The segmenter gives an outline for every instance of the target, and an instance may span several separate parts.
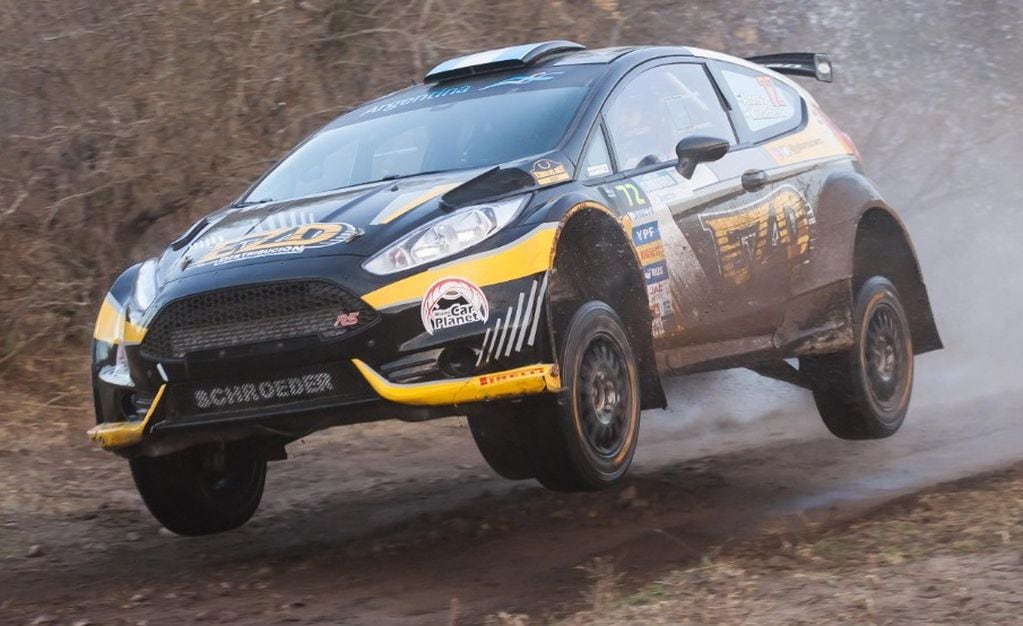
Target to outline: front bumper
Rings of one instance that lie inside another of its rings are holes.
[[[93,376],[98,424],[88,434],[103,447],[128,454],[147,453],[140,444],[161,439],[219,440],[252,436],[272,436],[289,441],[330,426],[387,419],[417,421],[466,413],[468,405],[560,390],[560,380],[550,352],[544,296],[546,272],[483,286],[491,316],[484,322],[426,331],[418,301],[407,301],[380,310],[372,323],[344,337],[307,336],[156,356],[146,352],[146,325],[111,341],[95,340]],[[268,282],[291,279],[331,281],[297,264],[286,264],[290,278],[281,267],[266,277]],[[128,322],[119,311],[106,311],[101,317]],[[209,289],[174,294],[177,299],[210,293]],[[128,371],[119,379],[108,374],[115,367]],[[223,281],[232,287],[242,281],[232,276]]]
[[[361,360],[353,359],[353,365],[383,400],[400,405],[432,407],[455,407],[471,404],[557,391],[562,388],[557,365],[539,364],[484,375],[421,383],[392,383]],[[142,442],[144,436],[151,431],[151,423],[156,415],[166,416],[169,412],[164,400],[167,388],[165,383],[158,390],[144,417],[140,420],[101,423],[88,431],[89,437],[106,449],[115,450],[134,446]],[[223,427],[232,421],[229,414],[211,420],[174,423],[156,430],[177,430],[200,427]],[[254,426],[260,415],[241,415],[241,423]],[[268,417],[278,419],[286,413],[286,408],[278,405]],[[316,407],[307,404],[299,406],[300,412],[313,413]]]

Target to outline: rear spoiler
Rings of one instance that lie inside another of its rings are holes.
[[[816,78],[820,81],[829,83],[833,82],[833,67],[829,55],[821,53],[780,53],[750,57],[745,60],[756,63],[783,74]]]

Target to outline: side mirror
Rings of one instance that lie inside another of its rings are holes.
[[[679,141],[676,147],[676,153],[678,157],[677,171],[686,179],[691,179],[698,163],[717,161],[727,154],[730,146],[728,141],[720,138],[703,136],[690,136]]]

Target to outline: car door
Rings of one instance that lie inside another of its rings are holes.
[[[766,165],[750,147],[741,144],[725,109],[725,104],[704,65],[698,62],[668,62],[645,69],[631,77],[608,100],[603,117],[616,168],[621,176],[605,191],[621,207],[627,208],[633,239],[644,270],[653,321],[653,332],[658,349],[712,346],[698,354],[678,356],[683,361],[706,360],[759,347],[750,337],[768,338],[780,321],[784,295],[773,289],[771,273],[752,271],[762,235],[759,226],[737,218],[756,197],[742,190],[742,173],[752,167]],[[690,180],[677,173],[675,147],[680,138],[698,135],[727,139],[733,147],[719,162],[700,164]]]
[[[749,191],[758,210],[749,213],[747,221],[761,224],[766,237],[759,249],[751,270],[771,275],[771,288],[785,295],[786,301],[794,296],[794,284],[800,271],[806,271],[817,234],[817,209],[824,176],[823,167],[846,151],[823,120],[811,115],[806,103],[796,89],[776,77],[752,67],[723,62],[712,62],[710,66],[730,109],[730,115],[742,141],[751,155],[744,173],[760,181],[759,187]]]

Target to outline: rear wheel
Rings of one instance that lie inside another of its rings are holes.
[[[854,311],[855,343],[850,351],[801,359],[801,369],[808,373],[819,413],[831,432],[842,439],[876,439],[891,436],[899,429],[907,411],[913,383],[913,354],[910,326],[896,289],[888,279],[877,275],[864,282],[857,294]]]
[[[544,398],[538,400],[536,409],[523,416],[522,426],[528,430],[529,451],[536,478],[547,488],[562,491],[594,490],[612,486],[623,478],[631,464],[635,449],[640,417],[639,375],[634,353],[620,319],[611,307],[601,301],[590,301],[578,309],[563,333],[560,364],[563,389],[556,399]]]
[[[177,534],[189,536],[211,534],[237,528],[249,520],[257,508],[262,496],[265,480],[267,463],[265,457],[242,442],[224,445],[217,444],[201,446],[164,456],[135,458],[130,460],[131,471],[140,495],[153,516],[168,529]]]

